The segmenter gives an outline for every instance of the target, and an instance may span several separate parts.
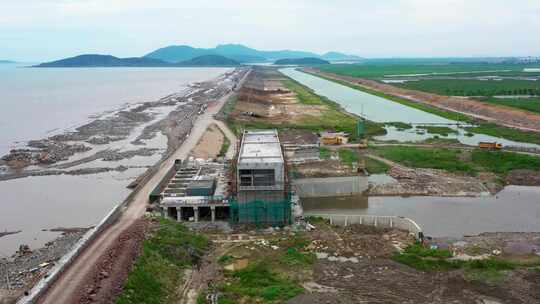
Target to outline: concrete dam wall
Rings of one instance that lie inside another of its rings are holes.
[[[293,189],[300,198],[317,197],[350,196],[360,194],[368,189],[368,176],[348,176],[346,177],[313,178],[292,179],[292,185]]]

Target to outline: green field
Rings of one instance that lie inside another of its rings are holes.
[[[540,114],[540,97],[528,98],[504,98],[488,97],[480,99],[481,101],[494,104],[510,107],[516,108]]]
[[[433,73],[456,76],[461,74],[452,74],[455,73],[468,73],[481,76],[484,75],[490,75],[502,73],[515,73],[519,74],[523,73],[527,75],[535,75],[539,73],[526,73],[522,72],[524,68],[530,68],[534,66],[511,64],[357,64],[353,65],[349,64],[333,64],[318,67],[320,70],[337,74],[355,77],[366,78],[381,78],[386,76],[395,75],[433,74]],[[496,71],[510,71],[508,72],[494,72]]]
[[[394,85],[404,88],[433,93],[441,95],[454,96],[483,96],[506,95],[540,95],[540,82],[524,80],[502,80],[500,81],[490,80],[452,79],[448,80],[434,79],[428,80],[410,81]]]
[[[405,146],[390,146],[384,147],[373,148],[373,152],[378,155],[391,160],[413,168],[428,168],[441,169],[452,172],[458,172],[467,173],[473,175],[479,172],[485,171],[505,175],[510,171],[516,169],[528,169],[540,171],[540,157],[526,155],[515,153],[486,151],[482,150],[464,151],[453,149],[421,148]],[[470,157],[462,157],[464,153],[470,153]]]
[[[156,304],[163,303],[174,303],[180,300],[176,290],[182,284],[184,270],[196,264],[208,246],[208,241],[206,237],[190,231],[183,225],[166,219],[160,219],[157,229],[150,238],[144,241],[141,255],[137,259],[128,277],[117,303],[121,304],[140,303]]]
[[[424,126],[420,125],[422,126],[417,126],[417,129],[422,129],[427,131],[427,133],[432,134],[436,134],[444,136],[448,136],[450,134],[456,134],[459,132],[456,130],[448,127],[440,126]]]

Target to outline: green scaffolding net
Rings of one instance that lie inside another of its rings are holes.
[[[271,201],[257,200],[245,203],[239,203],[235,200],[229,201],[230,209],[230,220],[232,224],[254,224],[258,226],[282,226],[292,224],[291,205],[290,194],[285,200],[276,202]]]

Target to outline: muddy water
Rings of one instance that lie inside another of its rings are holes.
[[[330,198],[302,199],[305,215],[320,213],[343,214],[396,215],[408,217],[416,221],[429,236],[445,236],[458,237],[463,235],[502,231],[509,232],[540,232],[540,187],[508,186],[495,196],[476,198],[422,197],[372,197],[362,196],[342,198]]]
[[[295,68],[287,68],[279,70],[284,74],[290,77],[315,91],[315,93],[326,97],[338,103],[347,111],[364,117],[375,122],[399,122],[421,124],[440,124],[457,123],[457,121],[451,120],[429,113],[380,97],[356,90],[328,80],[295,70]],[[457,130],[459,134],[452,134],[447,137],[438,135],[443,138],[454,138],[463,144],[475,146],[482,141],[497,142],[501,143],[505,146],[513,146],[533,148],[540,148],[540,145],[512,141],[497,137],[480,134],[475,134],[471,137],[465,136],[467,132],[462,128],[454,126],[449,126],[453,129]],[[412,129],[400,131],[393,127],[386,127],[388,134],[384,136],[376,137],[380,140],[393,140],[402,142],[413,141],[421,141],[436,136],[433,134],[417,134],[417,130]]]

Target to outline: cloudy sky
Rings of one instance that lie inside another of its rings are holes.
[[[287,0],[101,0],[0,0],[0,58],[24,61],[43,61],[86,53],[111,54],[122,57],[143,55],[157,48],[173,44],[187,44],[199,47],[212,47],[221,43],[240,43],[260,49],[296,49],[323,52],[334,50],[370,57],[487,56],[540,56],[540,0]]]

